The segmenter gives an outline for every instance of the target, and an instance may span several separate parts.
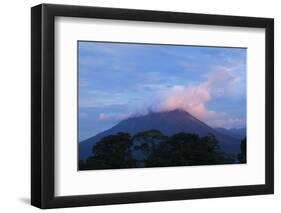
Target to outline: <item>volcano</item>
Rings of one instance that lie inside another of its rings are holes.
[[[145,131],[149,130],[154,129],[161,131],[165,135],[173,135],[182,132],[196,134],[200,136],[206,136],[210,134],[213,134],[219,142],[220,149],[224,152],[231,155],[236,156],[240,151],[240,140],[236,138],[216,130],[193,116],[189,113],[185,111],[181,110],[172,110],[174,111],[158,112],[152,112],[146,115],[127,118],[111,128],[98,134],[83,141],[79,143],[79,160],[83,160],[90,156],[93,145],[101,139],[106,136],[115,134],[119,132],[123,132],[128,133],[132,135]]]

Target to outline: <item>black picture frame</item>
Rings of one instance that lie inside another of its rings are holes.
[[[274,193],[274,20],[270,18],[263,18],[217,15],[172,12],[108,8],[96,7],[74,6],[46,4],[42,4],[31,8],[31,113],[31,204],[42,209],[52,208],[84,206],[114,204],[146,202],[206,198],[268,194]],[[154,191],[119,193],[84,195],[62,196],[56,197],[54,193],[55,188],[54,151],[55,110],[54,59],[54,21],[57,16],[70,17],[93,18],[137,21],[190,24],[245,27],[258,28],[264,28],[266,33],[265,63],[265,68],[266,76],[265,80],[266,90],[266,112],[265,163],[265,184],[257,185],[235,186],[215,187],[211,188],[185,189]]]

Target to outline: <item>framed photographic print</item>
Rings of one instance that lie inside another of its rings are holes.
[[[32,61],[31,66],[32,86],[31,204],[40,208],[51,208],[130,203],[248,195],[271,194],[274,190],[274,20],[269,18],[243,17],[172,12],[42,4],[31,8],[31,17]]]

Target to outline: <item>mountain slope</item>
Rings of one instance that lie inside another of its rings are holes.
[[[201,136],[205,136],[210,133],[216,136],[217,140],[220,141],[219,145],[223,151],[230,154],[237,155],[240,151],[240,141],[235,138],[221,133],[210,127],[201,121],[197,119],[187,112],[180,110],[172,110],[174,111],[162,112],[155,112],[142,116],[136,117],[132,117],[124,120],[119,123],[111,128],[92,137],[79,143],[79,159],[86,159],[91,153],[92,148],[94,144],[102,138],[109,135],[115,134],[119,132],[124,132],[129,133],[133,135],[140,132],[152,129],[156,129],[160,131],[166,135],[172,135],[180,132],[193,133],[197,134]]]
[[[233,128],[229,129],[221,128],[215,128],[215,130],[223,134],[228,135],[232,137],[236,138],[240,140],[243,140],[246,136],[246,128]]]

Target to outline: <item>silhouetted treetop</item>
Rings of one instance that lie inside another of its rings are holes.
[[[214,135],[210,134],[206,136],[202,137],[196,134],[185,133],[183,132],[170,136],[163,135],[159,130],[151,129],[151,130],[140,132],[132,136],[128,133],[120,132],[114,135],[110,135],[103,138],[94,145],[92,149],[92,155],[85,161],[79,161],[79,170],[96,169],[106,169],[129,168],[155,167],[174,166],[204,165],[227,164],[235,163],[235,159],[234,159],[220,151],[217,140]],[[241,152],[244,153],[246,141],[241,144]],[[240,162],[245,158],[244,154],[240,154],[238,158]],[[137,157],[138,154],[142,157]]]

